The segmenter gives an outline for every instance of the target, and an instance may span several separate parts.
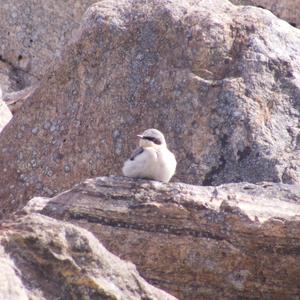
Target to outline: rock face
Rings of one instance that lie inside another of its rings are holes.
[[[247,181],[252,182],[267,181],[291,183],[300,183],[300,129],[299,120],[300,98],[300,32],[266,10],[249,7],[235,6],[225,0],[207,1],[148,0],[132,1],[128,0],[108,1],[104,0],[89,8],[84,18],[80,32],[53,67],[49,69],[41,84],[26,101],[11,123],[3,132],[0,138],[0,169],[7,172],[0,174],[0,182],[3,213],[21,206],[34,195],[53,195],[86,178],[97,175],[119,174],[123,162],[135,147],[136,134],[149,127],[155,127],[164,132],[171,149],[176,154],[178,165],[176,180],[195,184],[216,185],[221,183]]]
[[[271,11],[278,17],[287,21],[293,26],[299,28],[300,26],[300,1],[298,0],[287,0],[283,1],[277,0],[231,0],[232,3],[239,5],[252,5],[267,9]]]
[[[0,83],[3,89],[4,93],[20,90],[40,80],[45,71],[51,62],[59,56],[60,50],[74,34],[79,25],[81,17],[88,6],[97,1],[89,0],[67,0],[63,1],[53,0],[46,1],[40,0],[29,0],[25,1],[11,0],[1,0],[0,21]]]
[[[1,272],[0,298],[8,300],[45,299],[49,300],[60,299],[130,299],[134,300],[139,299],[159,299],[177,300],[173,297],[148,284],[137,272],[135,267],[130,263],[125,262],[108,252],[94,236],[84,229],[37,214],[31,214],[9,223],[2,225],[0,237],[1,244],[0,251]]]
[[[123,259],[132,261],[137,267],[141,275],[149,282],[182,299],[299,299],[300,253],[300,186],[283,184],[265,183],[257,185],[246,183],[228,184],[217,187],[200,187],[176,183],[166,184],[152,181],[132,180],[124,178],[105,177],[94,179],[90,179],[66,192],[51,199],[34,197],[27,205],[25,211],[30,214],[36,212],[82,226],[95,234],[107,249]]]

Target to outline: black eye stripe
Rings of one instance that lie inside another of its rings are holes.
[[[160,143],[162,142],[158,139],[153,137],[145,136],[142,138],[153,142],[158,145],[162,144]]]

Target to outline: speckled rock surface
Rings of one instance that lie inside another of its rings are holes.
[[[83,20],[81,31],[48,72],[41,84],[32,94],[0,136],[0,169],[7,171],[0,174],[0,196],[3,213],[21,206],[34,195],[51,196],[86,178],[98,175],[119,174],[124,160],[136,146],[136,134],[147,128],[156,127],[166,135],[168,144],[177,157],[178,163],[177,173],[174,180],[197,184],[216,185],[221,183],[247,181],[251,182],[268,181],[291,183],[300,183],[300,128],[299,124],[300,96],[300,31],[278,19],[268,11],[251,7],[235,6],[228,1],[219,0],[213,1],[146,0],[134,1],[127,0],[109,1],[104,0],[90,7]]]
[[[142,276],[149,282],[181,299],[270,299],[275,300],[288,299],[299,300],[300,290],[299,280],[300,269],[300,186],[265,182],[258,185],[246,183],[228,184],[216,187],[202,187],[175,183],[165,184],[153,181],[133,180],[117,177],[103,177],[88,180],[66,192],[51,199],[35,198],[28,203],[25,209],[28,213],[37,212],[84,227],[95,234],[107,249],[123,259],[132,261]]]
[[[40,80],[45,71],[53,60],[57,59],[62,48],[76,32],[83,14],[90,4],[98,1],[94,0],[49,0],[45,1],[41,0],[2,0],[0,14],[0,81],[4,94],[14,91],[20,90]],[[8,67],[10,71],[8,75],[6,71]]]
[[[12,92],[21,88],[22,88],[23,83],[18,72],[9,64],[4,62],[0,60],[0,89],[1,87],[3,97],[8,93]]]
[[[291,24],[293,26],[300,28],[300,0],[283,0],[285,1],[279,0],[231,0],[232,3],[239,5],[251,5],[270,10],[273,13],[278,17],[285,20]]]
[[[106,250],[98,240],[87,230],[37,214],[31,214],[1,225],[0,242],[0,259],[1,265],[0,280],[0,298],[4,300],[28,300],[87,299],[103,299],[108,300],[125,299],[136,300],[140,299],[159,300],[163,299],[170,300],[177,299],[147,283],[137,272],[135,266],[128,262],[123,261]]]
[[[24,88],[24,89],[8,93],[5,94],[3,98],[3,101],[6,103],[12,114],[15,114],[21,107],[24,103],[28,97],[30,97],[35,89],[36,89],[37,85],[31,85],[30,87]]]

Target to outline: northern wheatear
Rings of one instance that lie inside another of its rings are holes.
[[[165,182],[169,182],[172,176],[174,175],[177,163],[174,155],[167,147],[165,139],[163,134],[159,130],[155,129],[148,129],[141,135],[137,135],[140,139],[139,143],[139,147],[134,151],[129,159],[125,161],[124,165],[122,169],[123,174],[128,177],[150,179]]]

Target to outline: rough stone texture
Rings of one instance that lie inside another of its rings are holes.
[[[25,1],[13,0],[2,0],[0,14],[0,84],[5,94],[12,91],[17,91],[39,81],[53,59],[57,59],[62,48],[74,34],[79,25],[81,17],[89,5],[97,1],[95,0],[51,0],[47,1],[39,0],[29,0]],[[9,68],[9,73],[6,72]]]
[[[13,67],[7,63],[3,62],[0,58],[0,87],[2,91],[3,96],[7,95],[6,94],[22,88],[22,83],[17,71],[13,69]]]
[[[94,179],[90,179],[66,192],[51,199],[34,197],[27,205],[25,209],[29,213],[34,211],[82,226],[91,231],[98,237],[107,249],[122,258],[133,262],[146,280],[181,299],[299,299],[300,291],[300,186],[274,183],[262,183],[258,185],[246,183],[228,184],[216,187],[206,187],[194,186],[177,183],[165,184],[153,181],[133,180],[115,177],[102,177]]]
[[[0,169],[7,169],[6,173],[0,174],[2,209],[10,210],[21,206],[34,195],[53,195],[86,178],[97,175],[120,174],[122,164],[136,145],[136,134],[149,127],[156,127],[166,135],[170,148],[176,155],[178,162],[177,174],[174,180],[197,184],[214,185],[226,182],[250,182],[269,181],[291,183],[300,183],[300,126],[299,121],[300,99],[300,32],[268,11],[251,7],[235,6],[224,0],[207,1],[147,0],[134,1],[128,0],[108,1],[104,0],[90,7],[85,15],[80,33],[49,72],[3,132],[0,138]]]
[[[232,3],[239,5],[251,5],[270,10],[273,13],[278,17],[285,20],[291,24],[293,26],[299,28],[300,26],[300,1],[298,0],[283,0],[285,1],[279,0],[231,0]]]
[[[32,85],[32,86],[25,88],[21,90],[9,93],[8,93],[3,97],[3,101],[7,104],[12,114],[15,114],[21,107],[24,103],[24,102],[33,92],[36,88],[36,86]]]
[[[163,299],[176,300],[174,297],[148,284],[138,273],[131,263],[125,262],[108,252],[92,234],[84,229],[37,214],[32,214],[6,224],[2,224],[0,236],[0,259],[1,265],[0,280],[0,298],[4,300],[24,300],[28,299],[35,300],[80,299],[103,299],[107,300],[126,299],[137,300],[154,299],[159,300]]]

